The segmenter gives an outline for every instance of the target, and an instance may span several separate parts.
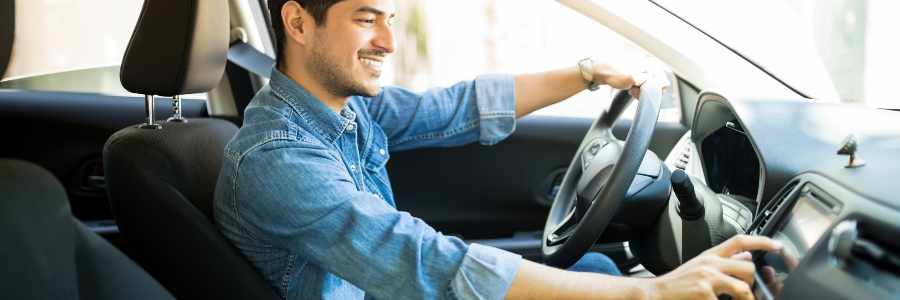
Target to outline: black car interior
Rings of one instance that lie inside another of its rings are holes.
[[[140,96],[0,89],[0,135],[7,141],[0,151],[0,231],[6,239],[0,246],[7,265],[0,269],[0,298],[21,299],[45,298],[130,299],[276,299],[276,294],[237,249],[220,234],[212,218],[212,198],[225,146],[242,122],[242,110],[260,87],[252,78],[266,78],[273,61],[247,43],[234,27],[228,0],[146,0],[120,68],[122,87]],[[660,118],[651,130],[638,131],[646,141],[644,156],[628,156],[636,176],[617,185],[625,196],[618,205],[605,204],[609,214],[604,230],[583,230],[577,253],[588,248],[609,254],[627,276],[654,276],[671,271],[688,259],[738,233],[772,236],[786,245],[784,253],[752,253],[758,268],[754,290],[757,299],[900,299],[900,202],[895,181],[900,175],[900,128],[897,112],[790,97],[741,97],[703,91],[673,74],[678,120]],[[595,119],[537,115],[518,119],[515,133],[495,146],[470,145],[451,149],[422,149],[392,153],[388,170],[399,209],[412,213],[445,234],[515,252],[533,261],[565,267],[576,255],[569,249],[564,259],[557,254],[594,202],[582,200],[564,183],[571,166],[585,166],[580,160],[597,135]],[[8,64],[14,38],[15,1],[0,1],[0,76]],[[185,95],[221,88],[224,80],[238,112],[234,115],[213,115],[206,100]],[[604,132],[623,142],[638,127],[639,119],[618,118]],[[577,220],[569,227],[564,219],[574,211]]]
[[[64,188],[52,174],[39,166],[27,161],[2,159],[0,163],[0,195],[4,195],[0,203],[0,234],[5,239],[0,245],[0,254],[5,260],[2,275],[3,299],[65,299],[74,296],[84,299],[175,299],[152,276],[108,242],[90,230],[73,217]]]

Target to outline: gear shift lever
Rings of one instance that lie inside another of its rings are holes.
[[[709,225],[704,217],[706,210],[702,201],[696,197],[694,188],[689,176],[680,169],[676,169],[672,174],[670,178],[671,185],[678,200],[678,204],[677,211],[682,220],[681,232],[682,252],[682,262],[686,261],[696,256],[711,246]]]

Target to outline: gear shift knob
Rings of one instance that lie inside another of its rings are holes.
[[[703,217],[705,210],[703,205],[696,196],[693,185],[688,175],[684,171],[677,169],[672,173],[670,181],[675,194],[679,202],[677,211],[683,220],[696,220]]]

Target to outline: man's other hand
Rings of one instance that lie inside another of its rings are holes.
[[[782,248],[780,243],[765,237],[758,236],[738,235],[702,253],[671,272],[662,276],[650,280],[650,299],[717,299],[718,295],[727,294],[738,300],[748,300],[754,298],[751,291],[755,269],[753,263],[747,260],[745,252],[755,250],[778,251]]]

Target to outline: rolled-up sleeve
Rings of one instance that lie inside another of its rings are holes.
[[[336,157],[323,146],[309,145],[298,142],[277,142],[265,145],[245,156],[239,164],[238,187],[240,217],[244,220],[249,234],[276,247],[289,249],[323,269],[336,275],[364,290],[367,294],[378,299],[503,299],[522,257],[499,249],[478,245],[467,245],[458,238],[445,236],[417,218],[397,210],[373,194],[359,191]]]
[[[435,88],[422,93],[416,93],[399,87],[385,87],[379,95],[369,100],[368,107],[373,119],[382,127],[388,137],[390,149],[394,151],[426,147],[446,147],[462,145],[477,141],[485,145],[493,145],[503,140],[515,130],[516,123],[515,112],[515,88],[513,75],[505,74],[482,75],[471,81],[464,81],[446,88]]]
[[[448,298],[455,299],[503,299],[507,292],[518,269],[521,257],[518,255],[491,247],[484,246],[477,244],[471,244],[462,262],[451,283]]]

